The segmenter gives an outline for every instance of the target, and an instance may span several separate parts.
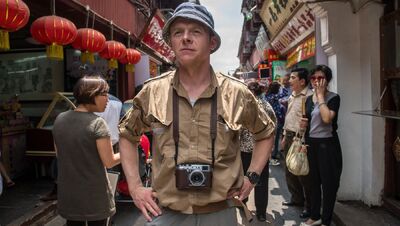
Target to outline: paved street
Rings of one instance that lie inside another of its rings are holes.
[[[302,212],[301,208],[295,207],[290,207],[282,206],[282,201],[290,197],[285,183],[283,166],[279,166],[270,166],[269,191],[269,202],[267,210],[267,216],[268,222],[259,222],[255,217],[251,225],[253,226],[270,225],[282,225],[286,226],[299,225],[301,221],[298,215]],[[114,218],[113,222],[115,226],[139,226],[143,225],[144,219],[140,215],[137,209],[128,203],[119,203],[116,216]],[[253,193],[251,193],[249,203],[248,201],[248,206],[251,211],[255,211],[255,207],[254,202]]]
[[[269,193],[269,202],[267,211],[268,215],[268,222],[260,222],[255,218],[251,225],[255,226],[268,225],[283,225],[288,226],[295,225],[299,225],[301,221],[299,215],[301,212],[301,208],[295,207],[290,207],[282,206],[281,202],[289,197],[288,191],[286,187],[283,168],[282,166],[270,166]],[[144,219],[140,215],[139,211],[132,204],[128,203],[118,203],[117,208],[117,213],[113,219],[113,225],[118,226],[139,226],[143,225]],[[250,210],[255,211],[253,194],[252,192],[248,205]]]

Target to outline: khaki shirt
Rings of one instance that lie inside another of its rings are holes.
[[[211,84],[201,95],[192,107],[187,93],[179,82],[179,77],[174,75],[176,71],[171,71],[149,81],[144,85],[143,89],[133,100],[133,107],[128,112],[120,125],[120,136],[128,139],[132,142],[138,142],[141,134],[146,131],[153,131],[153,137],[152,152],[153,156],[152,169],[152,187],[156,192],[160,205],[178,211],[189,214],[193,213],[193,205],[202,206],[215,202],[226,200],[229,188],[241,188],[243,181],[243,174],[239,146],[239,130],[243,127],[253,132],[256,141],[264,139],[273,134],[275,126],[273,121],[269,118],[256,99],[242,82],[235,79],[218,73],[213,74]],[[175,183],[175,163],[174,159],[175,147],[173,136],[172,116],[173,111],[172,104],[173,88],[177,91],[179,97],[179,145],[178,164],[192,162],[211,164],[210,114],[211,110],[212,96],[216,89],[218,89],[217,102],[218,119],[217,124],[217,136],[215,146],[215,165],[213,171],[212,189],[208,191],[187,191],[177,190]]]
[[[306,87],[298,94],[297,94],[293,91],[288,101],[288,109],[285,117],[285,121],[283,129],[284,129],[283,134],[285,135],[287,130],[288,131],[295,132],[300,132],[300,123],[302,116],[303,101],[305,102],[307,97],[313,94],[312,90],[311,90],[307,87]]]

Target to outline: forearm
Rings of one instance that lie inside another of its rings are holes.
[[[116,153],[112,155],[112,158],[109,165],[111,166],[109,167],[107,168],[111,168],[119,164],[120,164],[121,160],[120,155],[120,153]]]
[[[324,97],[318,97],[319,108],[321,117],[323,122],[326,123],[330,123],[333,117],[331,117],[331,112],[327,105],[327,104]]]
[[[119,142],[119,146],[121,155],[121,162],[123,167],[124,173],[127,179],[129,188],[131,190],[133,190],[138,187],[142,186],[138,169],[138,159],[137,144],[133,144],[128,140],[122,137],[121,137]]]
[[[251,172],[255,172],[259,174],[261,174],[262,171],[267,163],[267,161],[269,158],[271,154],[274,140],[274,134],[272,134],[272,135],[265,139],[256,142],[254,148],[250,165],[248,171]]]

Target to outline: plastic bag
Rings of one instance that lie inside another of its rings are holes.
[[[286,157],[286,165],[289,171],[290,172],[295,175],[300,176],[308,175],[309,171],[309,163],[307,157],[307,148],[306,146],[302,144],[301,140],[302,139],[297,136],[293,137],[293,142],[289,149],[288,153]]]

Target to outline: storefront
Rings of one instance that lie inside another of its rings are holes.
[[[71,92],[74,84],[82,74],[94,72],[102,74],[110,84],[110,93],[122,100],[132,98],[134,94],[135,74],[126,72],[124,64],[117,63],[118,68],[110,68],[108,60],[94,53],[94,63],[81,62],[82,52],[73,48],[70,44],[61,47],[61,59],[57,60],[49,59],[46,53],[46,46],[31,37],[30,29],[34,21],[41,17],[54,14],[68,20],[74,24],[76,28],[93,28],[103,34],[106,40],[115,40],[127,46],[130,41],[132,47],[138,46],[140,42],[139,36],[147,22],[147,18],[137,10],[133,4],[128,1],[121,1],[111,4],[107,1],[87,0],[61,0],[55,1],[55,6],[51,8],[51,1],[30,0],[25,2],[30,13],[29,20],[24,27],[9,33],[10,50],[0,52],[0,122],[1,127],[0,146],[6,168],[12,177],[17,177],[22,174],[31,161],[25,157],[26,129],[35,128],[46,111],[57,92]],[[152,73],[157,74],[152,63]],[[0,7],[2,11],[6,7]]]

